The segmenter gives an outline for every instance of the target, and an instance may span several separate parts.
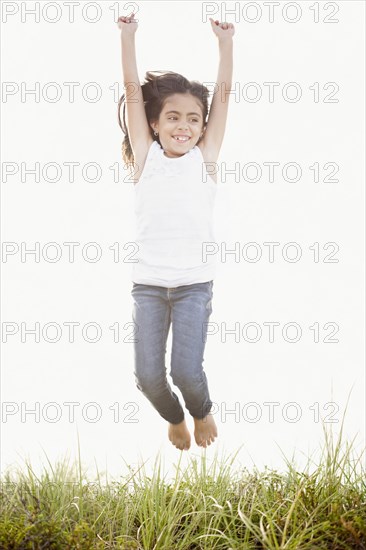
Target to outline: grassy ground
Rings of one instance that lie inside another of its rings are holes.
[[[191,459],[188,467],[183,471],[178,460],[176,475],[168,484],[164,479],[160,456],[156,458],[153,478],[148,477],[142,465],[120,482],[102,484],[100,480],[88,482],[82,472],[80,460],[70,469],[65,461],[45,470],[38,478],[28,462],[24,472],[17,471],[15,476],[7,472],[1,481],[0,504],[0,549],[105,549],[182,550],[207,549],[244,550],[248,549],[325,550],[366,550],[366,482],[363,455],[355,459],[352,455],[352,444],[342,443],[343,420],[338,439],[334,443],[332,432],[324,428],[325,442],[319,463],[310,465],[310,459],[304,472],[299,472],[285,457],[286,473],[270,470],[250,472],[245,468],[239,472],[234,470],[235,456],[218,462],[217,454],[209,467],[204,449],[201,459]]]

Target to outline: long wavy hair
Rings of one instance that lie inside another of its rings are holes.
[[[180,74],[170,71],[148,71],[145,76],[145,80],[141,87],[143,97],[144,107],[152,139],[156,141],[160,144],[159,136],[155,136],[150,123],[158,120],[166,100],[172,95],[176,93],[188,93],[196,97],[200,102],[202,110],[203,122],[203,126],[207,124],[209,91],[207,87],[195,80],[190,81]],[[118,122],[125,136],[122,143],[122,156],[123,160],[126,164],[130,163],[134,164],[134,159],[125,118],[125,98],[126,94],[123,94],[118,103]],[[122,122],[121,119],[121,106],[123,104]]]

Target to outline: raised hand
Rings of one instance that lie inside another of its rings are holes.
[[[117,22],[118,26],[121,30],[121,34],[128,35],[134,35],[138,27],[138,23],[136,19],[134,19],[134,12],[133,12],[128,16],[121,16],[119,17]]]
[[[235,29],[233,24],[231,23],[224,22],[220,23],[219,20],[213,20],[212,18],[208,18],[210,19],[212,29],[214,33],[219,39],[220,40],[224,39],[228,37],[233,37],[235,33]]]

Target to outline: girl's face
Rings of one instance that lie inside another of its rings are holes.
[[[157,122],[150,124],[154,131],[158,132],[161,145],[164,151],[165,155],[172,158],[182,156],[189,150],[194,147],[203,133],[203,121],[202,108],[198,99],[190,94],[175,93],[166,100]]]

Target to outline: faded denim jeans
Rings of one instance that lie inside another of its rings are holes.
[[[164,419],[173,424],[181,423],[184,418],[184,411],[178,397],[172,390],[167,380],[165,358],[169,330],[172,323],[172,343],[170,375],[175,385],[180,389],[187,409],[192,416],[198,419],[204,418],[211,411],[212,403],[210,399],[206,375],[203,369],[204,353],[207,331],[207,324],[212,311],[213,281],[209,281],[171,288],[134,283],[131,292],[133,299],[133,309],[132,318],[135,324],[134,342],[135,376],[136,385]]]

